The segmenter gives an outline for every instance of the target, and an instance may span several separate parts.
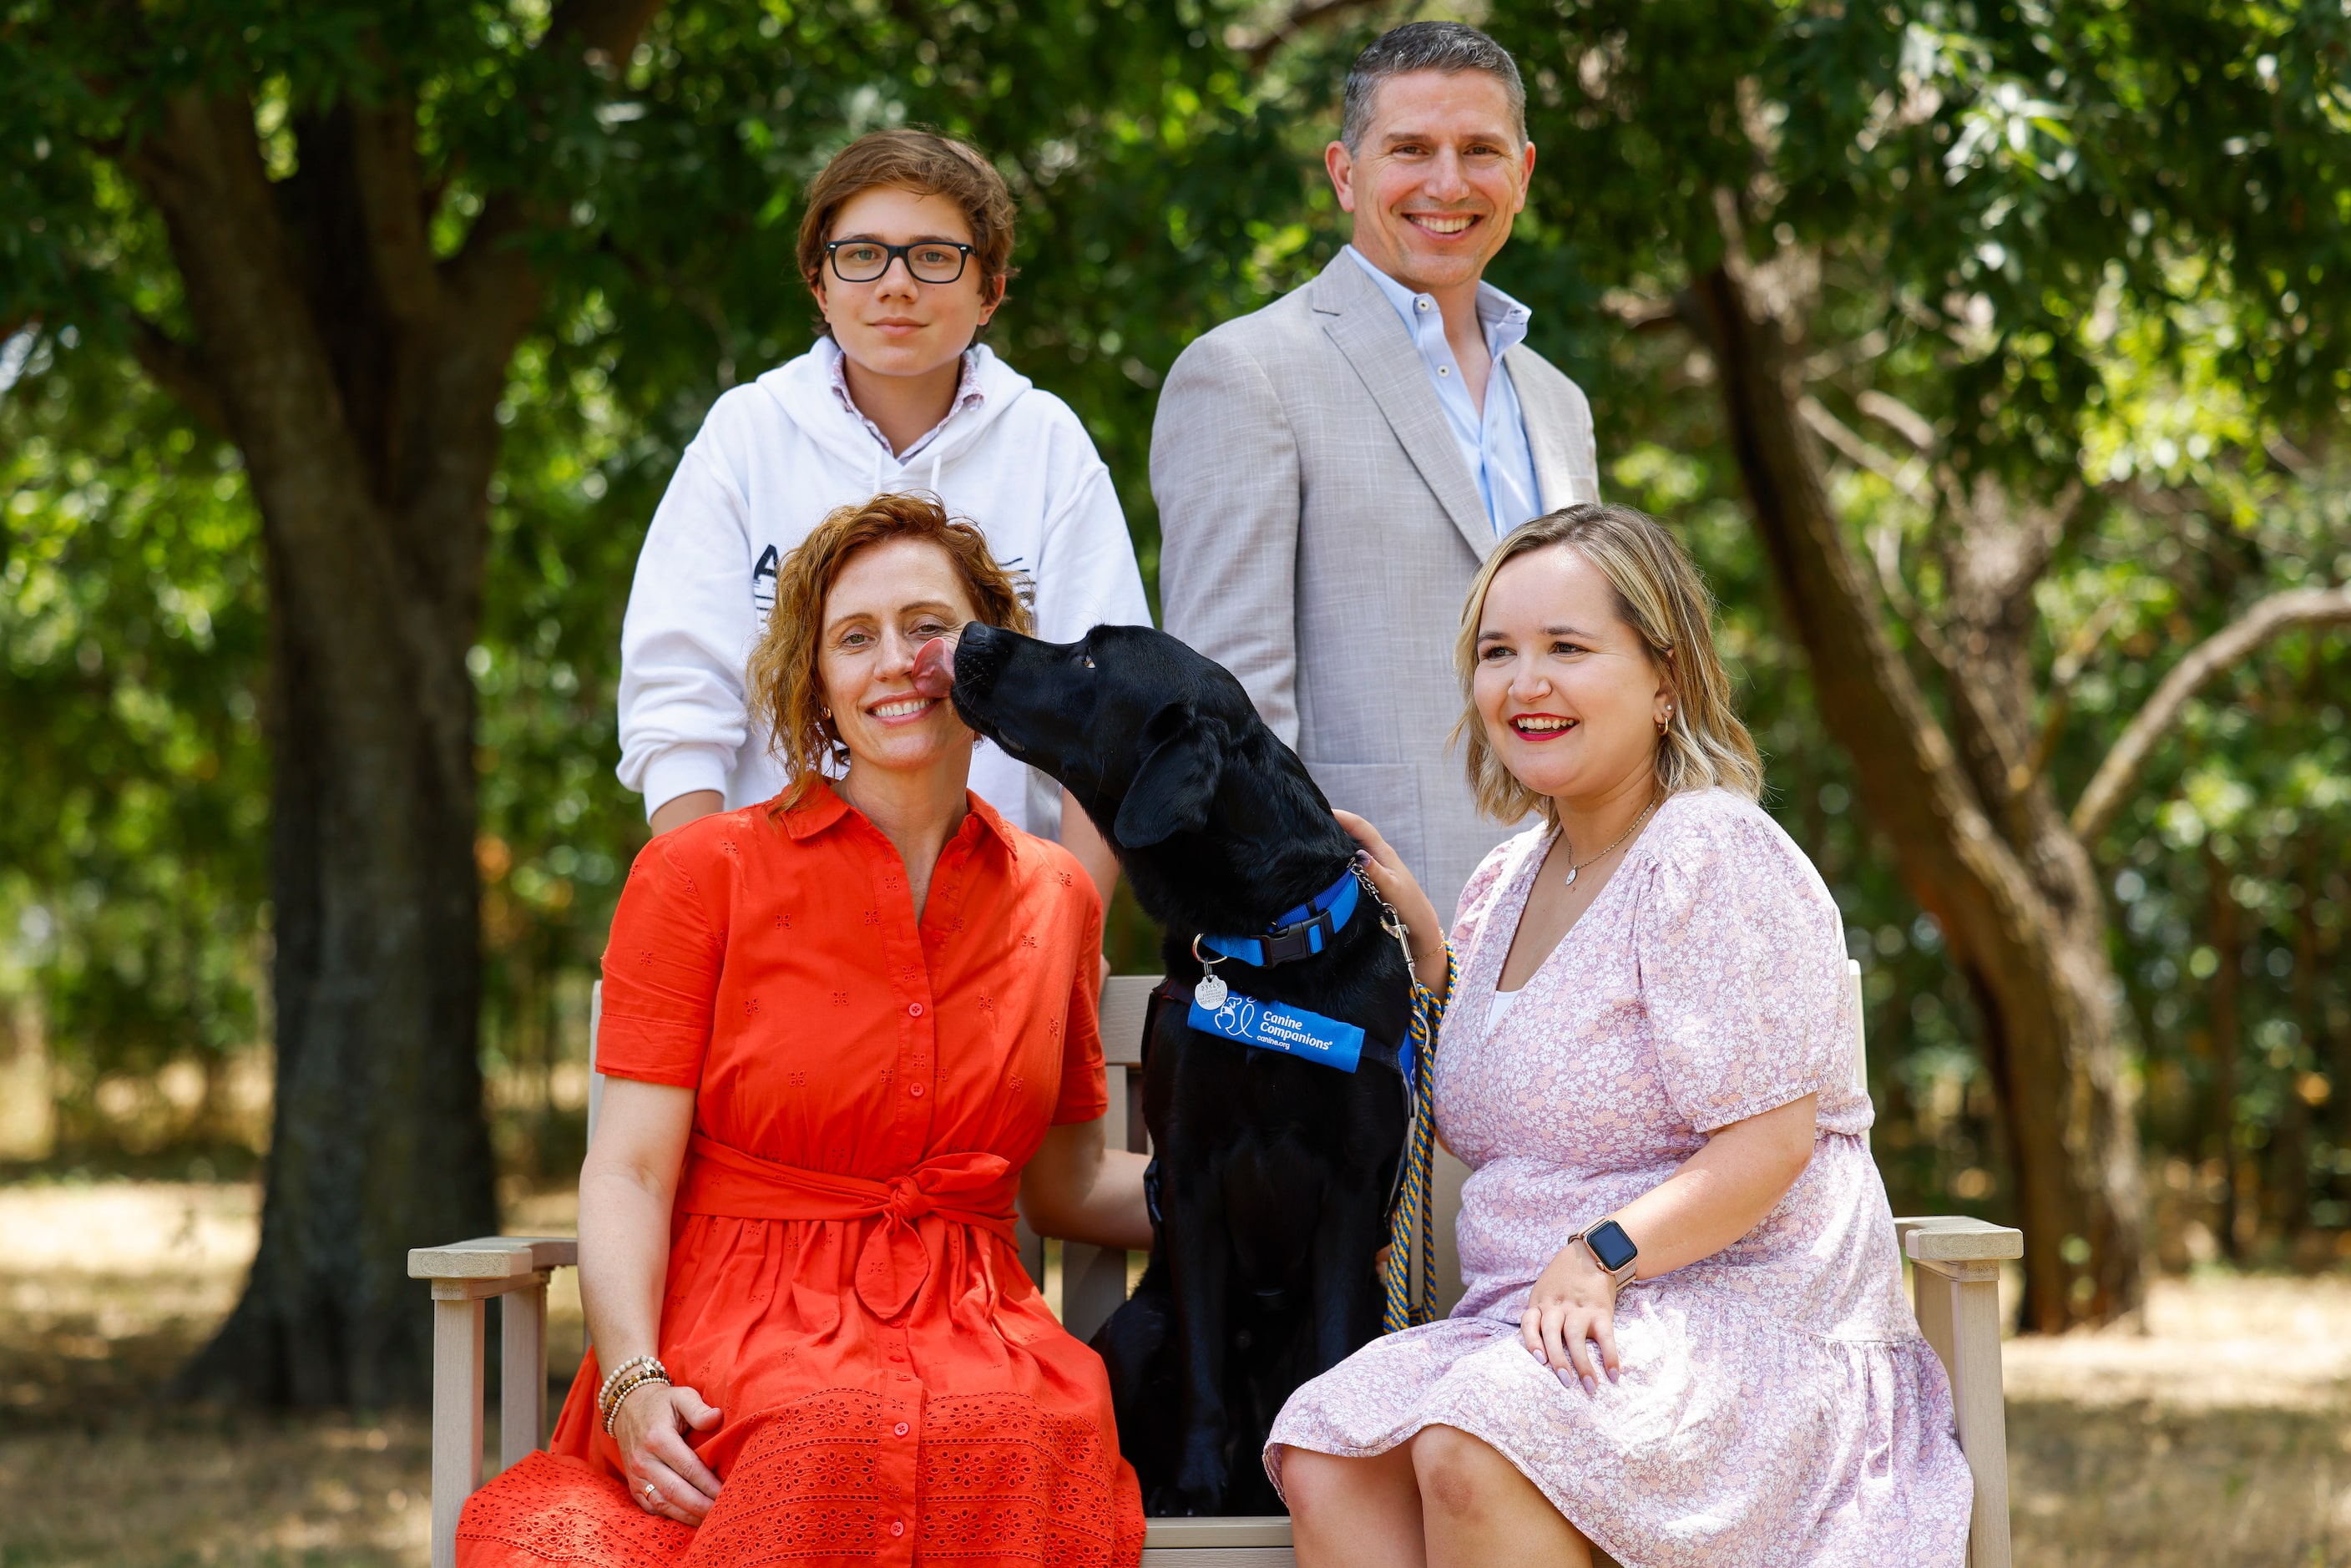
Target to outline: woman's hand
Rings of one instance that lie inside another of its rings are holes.
[[[1597,1376],[1604,1371],[1612,1383],[1617,1380],[1620,1363],[1612,1322],[1616,1287],[1580,1240],[1569,1244],[1553,1258],[1537,1280],[1521,1319],[1522,1343],[1557,1373],[1573,1369],[1588,1396],[1597,1393]],[[1600,1353],[1595,1361],[1586,1342],[1597,1341]]]
[[[1406,925],[1414,969],[1421,983],[1443,1000],[1446,977],[1445,933],[1436,908],[1400,858],[1371,822],[1354,813],[1334,809],[1333,815],[1343,828],[1367,852],[1369,858],[1365,869],[1379,894]]]
[[[612,1435],[620,1448],[626,1482],[635,1501],[648,1511],[698,1527],[722,1488],[719,1480],[687,1444],[684,1432],[711,1430],[720,1422],[721,1411],[705,1404],[695,1389],[652,1382],[631,1392],[622,1402],[613,1422]]]

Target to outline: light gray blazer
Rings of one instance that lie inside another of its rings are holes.
[[[1223,324],[1188,345],[1171,371],[1156,410],[1150,470],[1162,528],[1161,583],[1165,628],[1236,674],[1274,730],[1298,751],[1333,805],[1362,813],[1387,837],[1448,920],[1460,890],[1489,848],[1518,828],[1481,819],[1448,737],[1463,708],[1452,653],[1459,617],[1474,575],[1497,539],[1422,362],[1392,304],[1343,252],[1315,279],[1261,310]],[[1545,510],[1598,498],[1596,447],[1585,394],[1539,355],[1520,345],[1504,355],[1522,411]]]

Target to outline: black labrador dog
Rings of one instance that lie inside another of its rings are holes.
[[[1376,1336],[1381,1293],[1374,1271],[1405,1136],[1408,1105],[1395,1056],[1410,1028],[1411,984],[1404,951],[1366,885],[1334,931],[1330,912],[1253,950],[1278,920],[1343,900],[1356,851],[1298,757],[1261,722],[1238,680],[1170,635],[1145,628],[1099,626],[1077,643],[1050,644],[976,622],[965,628],[953,660],[952,701],[967,725],[1063,784],[1108,837],[1143,907],[1165,928],[1164,987],[1146,1035],[1142,1111],[1155,1147],[1155,1245],[1139,1289],[1092,1341],[1109,1367],[1123,1450],[1138,1471],[1147,1513],[1207,1515],[1280,1511],[1258,1456],[1287,1395]],[[1202,977],[1205,951],[1233,998],[1256,1003],[1269,1020],[1307,1013],[1363,1029],[1362,1061],[1353,1071],[1191,1028],[1194,987]],[[1244,939],[1263,966],[1196,948],[1195,936]]]

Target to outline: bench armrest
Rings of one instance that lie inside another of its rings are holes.
[[[2022,1231],[1961,1216],[1896,1218],[1896,1232],[1905,1256],[1911,1261],[1914,1304],[1921,1333],[1941,1361],[1949,1379],[1957,1435],[1974,1479],[1969,1555],[1970,1568],[2010,1568],[2011,1562],[2008,1513],[2008,1475],[2000,1329],[2000,1264],[2022,1255]]]
[[[578,1265],[578,1239],[570,1238],[490,1237],[479,1238],[441,1247],[411,1249],[408,1259],[408,1277],[440,1281],[528,1281],[531,1276],[553,1268]]]
[[[501,1297],[502,1377],[499,1452],[508,1467],[539,1446],[545,1427],[547,1282],[552,1268],[577,1266],[578,1241],[570,1238],[488,1237],[409,1252],[409,1277],[432,1281],[434,1366],[430,1551],[433,1568],[455,1568],[456,1527],[464,1502],[481,1484],[485,1382],[486,1298]]]
[[[1919,1263],[1989,1263],[2023,1257],[2022,1231],[1967,1217],[1942,1216],[1896,1218],[1896,1238],[1906,1258]]]

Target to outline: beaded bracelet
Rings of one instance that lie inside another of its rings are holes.
[[[619,1413],[628,1396],[641,1387],[652,1385],[671,1385],[671,1381],[665,1373],[655,1368],[643,1370],[632,1375],[616,1390],[609,1405],[603,1410],[601,1423],[605,1435],[611,1436]]]
[[[613,1389],[623,1379],[641,1367],[648,1367],[665,1371],[657,1358],[650,1354],[641,1354],[625,1361],[609,1371],[601,1385],[597,1397],[598,1407],[601,1412],[608,1405]]]
[[[626,1389],[647,1377],[666,1377],[666,1370],[658,1361],[649,1361],[626,1372],[600,1391],[598,1405],[600,1415],[607,1412],[615,1406]]]
[[[607,1370],[599,1390],[599,1403],[616,1383],[640,1366],[659,1364],[658,1358],[651,1354],[641,1354],[631,1358]]]

